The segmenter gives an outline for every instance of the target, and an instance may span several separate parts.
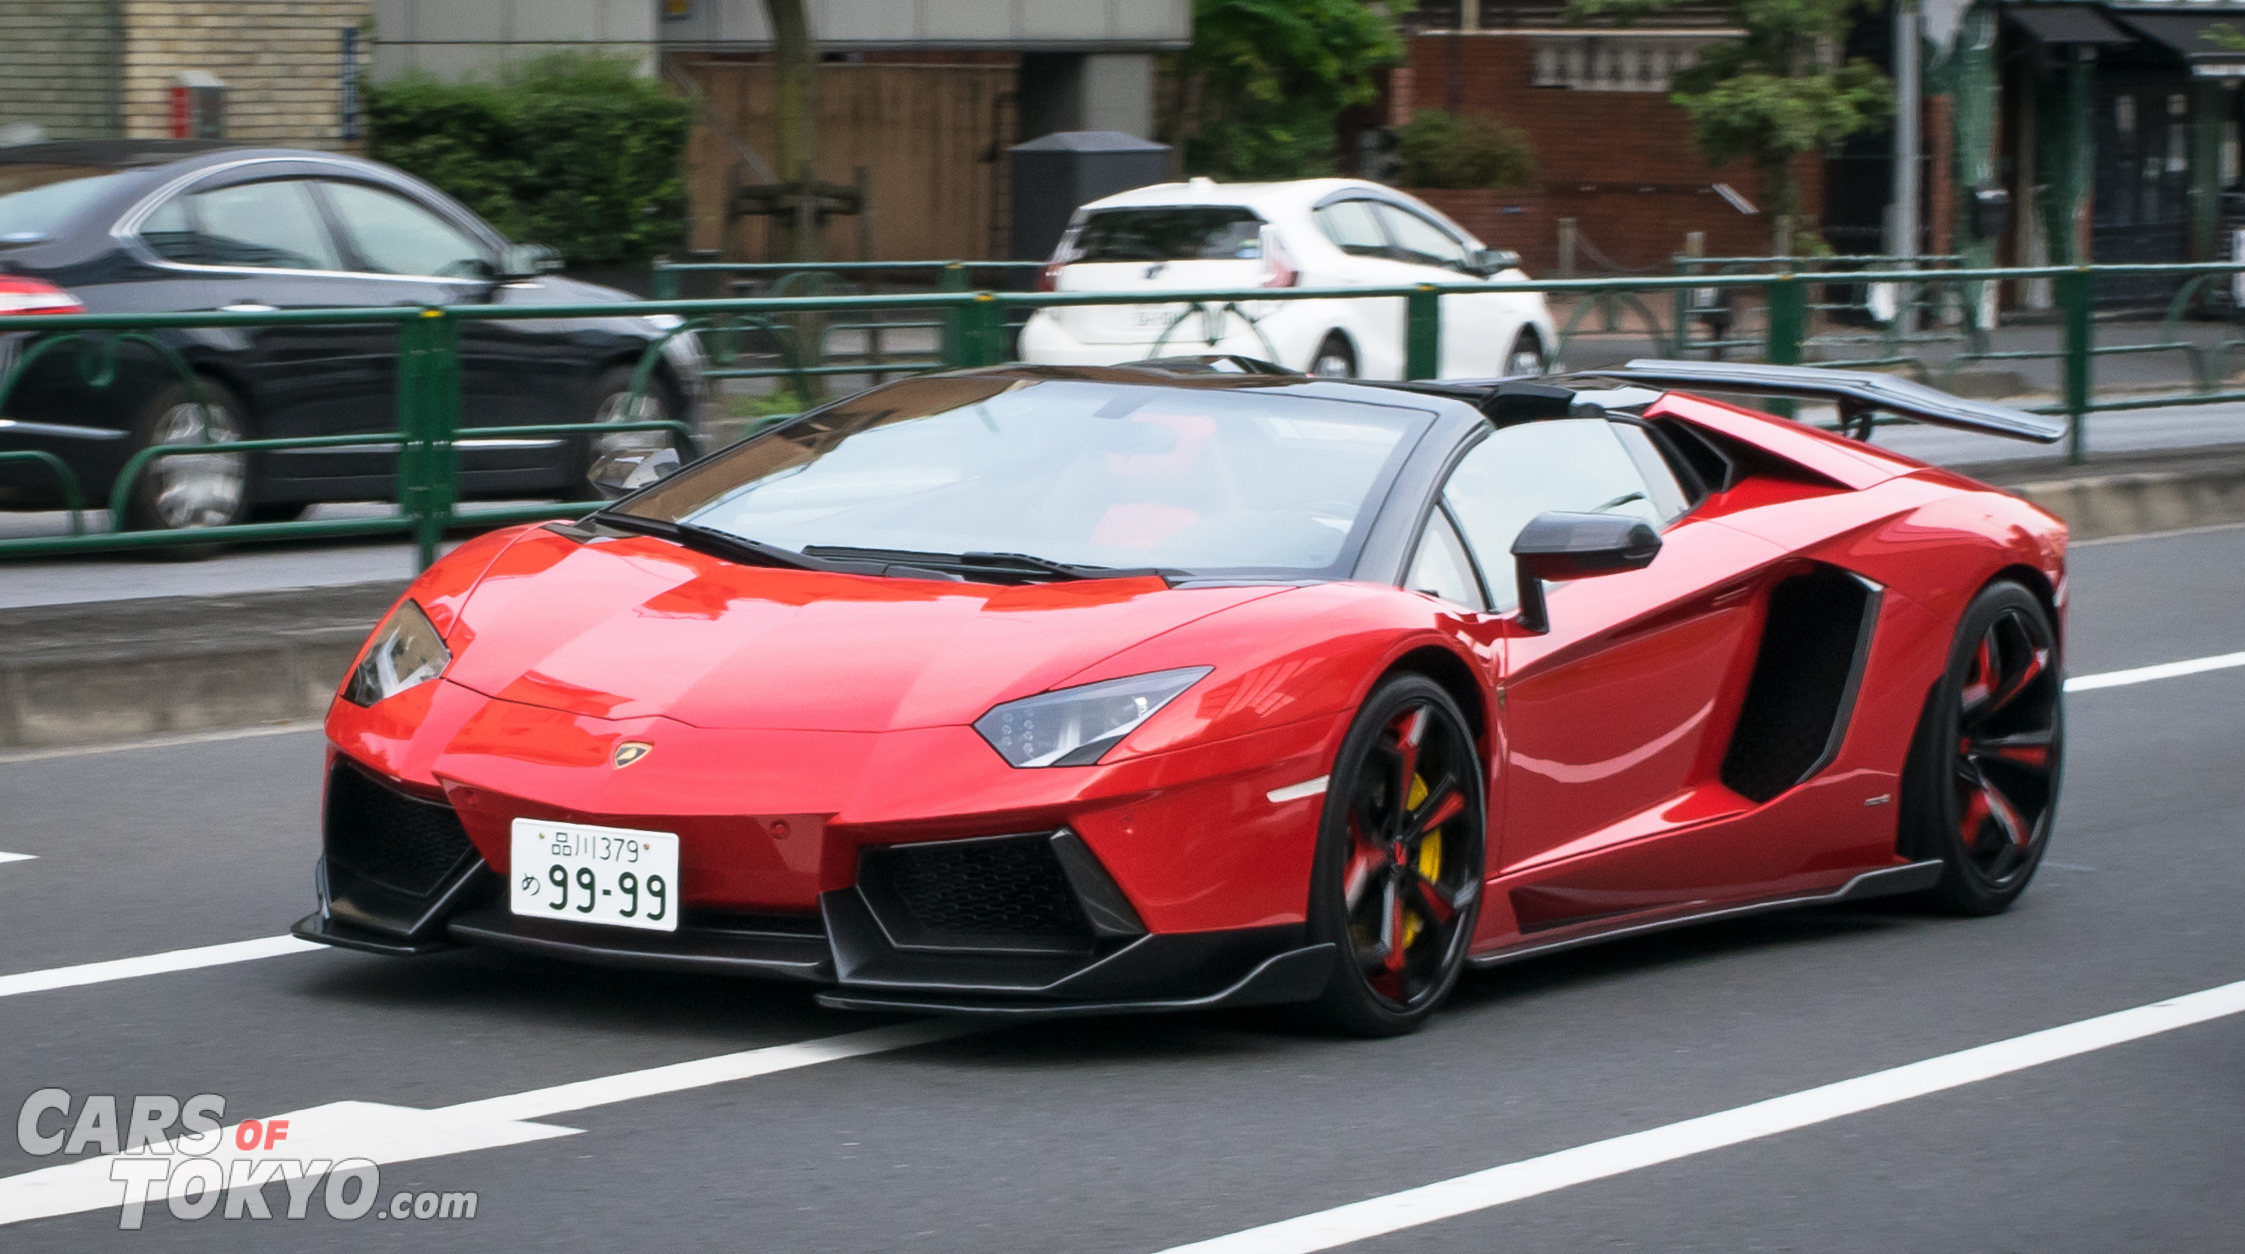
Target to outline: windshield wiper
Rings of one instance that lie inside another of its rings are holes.
[[[933,566],[965,572],[992,574],[1040,575],[1062,580],[1156,577],[1169,581],[1184,577],[1184,572],[1162,568],[1121,568],[1060,562],[1032,555],[977,551],[946,553],[818,545],[810,545],[803,550],[818,557],[901,563],[922,566]]]
[[[816,571],[831,571],[834,567],[813,557],[697,524],[676,522],[625,513],[604,512],[589,516],[586,521],[667,539],[693,550],[742,564]]]

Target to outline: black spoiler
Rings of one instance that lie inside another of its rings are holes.
[[[1637,359],[1620,368],[1585,370],[1583,374],[1677,388],[1734,391],[1828,400],[1838,404],[1843,425],[1866,424],[1871,413],[1882,410],[1934,425],[2045,443],[2059,442],[2067,433],[2066,419],[1958,397],[1913,381],[1881,373],[1797,366],[1649,359]]]

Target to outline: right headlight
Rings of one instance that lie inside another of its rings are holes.
[[[440,676],[452,657],[440,634],[418,604],[408,598],[376,630],[366,652],[352,673],[342,696],[352,703],[365,708]]]
[[[1091,765],[1178,695],[1214,669],[1202,666],[1156,672],[1049,692],[995,706],[972,725],[995,750],[1015,767]]]

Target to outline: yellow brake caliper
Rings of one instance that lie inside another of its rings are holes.
[[[1429,834],[1423,842],[1417,856],[1416,870],[1430,881],[1438,881],[1441,864],[1441,836],[1439,832]],[[1402,946],[1407,949],[1412,945],[1424,926],[1417,910],[1405,912],[1403,920]],[[1424,802],[1429,790],[1424,777],[1414,774],[1406,800],[1406,808],[1414,810]]]

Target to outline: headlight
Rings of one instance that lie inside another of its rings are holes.
[[[377,629],[364,656],[353,671],[343,696],[353,704],[366,707],[440,676],[452,657],[442,638],[423,610],[414,601],[406,600]]]
[[[1206,666],[1177,669],[1084,685],[1038,695],[995,706],[972,726],[1014,767],[1091,765],[1164,706],[1214,669]]]

